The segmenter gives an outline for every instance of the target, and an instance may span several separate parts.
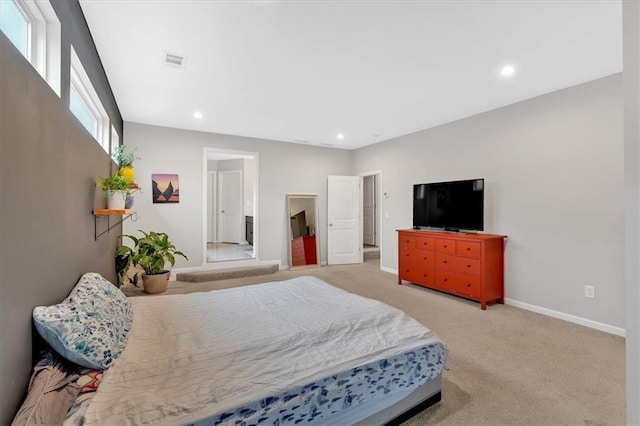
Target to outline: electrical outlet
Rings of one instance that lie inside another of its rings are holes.
[[[595,287],[593,286],[584,285],[584,296],[587,298],[595,299]]]

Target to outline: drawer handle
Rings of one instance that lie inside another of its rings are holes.
[[[427,245],[427,242],[423,242],[423,245]]]
[[[427,260],[427,257],[425,256],[424,255],[423,260]]]
[[[428,276],[428,273],[424,273],[423,276],[426,277]]]
[[[448,280],[449,279],[445,278],[444,277],[443,282],[447,282]]]
[[[465,285],[467,286],[465,287],[470,287],[471,285],[471,284],[467,282]]]
[[[443,245],[443,248],[447,248],[448,247],[445,243],[445,245]]]
[[[467,264],[466,267],[469,268],[472,266],[469,264]]]
[[[443,262],[444,264],[448,264],[446,263],[449,261],[445,260]]]
[[[467,246],[466,251],[470,251],[470,247],[468,247]]]

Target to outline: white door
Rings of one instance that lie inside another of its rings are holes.
[[[375,188],[376,180],[376,175],[372,175],[363,177],[363,243],[368,245],[375,246],[376,244],[376,228],[375,230],[376,216],[375,210],[376,208],[376,192]]]
[[[361,216],[362,194],[360,190],[362,178],[357,176],[328,176],[328,196],[327,203],[328,215],[327,219],[328,227],[328,265],[339,264],[362,263],[362,227]]]
[[[218,215],[219,221],[218,234],[220,242],[236,243],[240,243],[241,239],[241,231],[244,224],[242,217],[242,202],[243,198],[242,187],[242,172],[238,170],[234,171],[222,171],[218,172],[219,188],[219,196]]]

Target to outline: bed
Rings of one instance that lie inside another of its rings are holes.
[[[348,293],[314,277],[301,277],[289,280],[201,293],[129,298],[132,322],[118,325],[130,329],[121,352],[110,361],[97,391],[79,398],[66,419],[65,425],[142,424],[234,425],[313,424],[382,424],[399,420],[440,400],[442,370],[446,367],[447,349],[434,333],[402,312],[383,303]]]

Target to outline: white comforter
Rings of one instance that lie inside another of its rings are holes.
[[[132,298],[134,319],[127,346],[121,356],[107,372],[86,414],[85,423],[89,425],[162,423],[167,424],[182,424],[200,421],[220,412],[332,375],[350,368],[439,341],[429,330],[402,312],[379,302],[342,291],[314,277],[301,277],[292,280],[194,294]]]

